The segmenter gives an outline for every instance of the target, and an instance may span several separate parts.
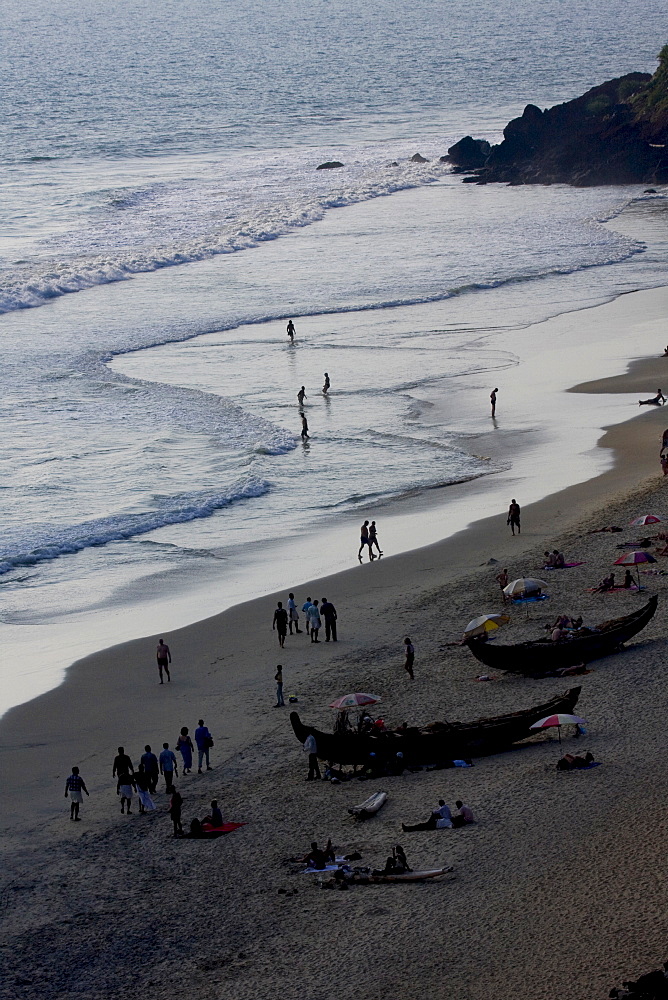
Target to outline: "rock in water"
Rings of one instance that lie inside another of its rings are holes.
[[[329,169],[333,169],[342,167],[345,165],[339,161],[327,161],[317,166],[317,170]]]
[[[411,162],[420,163],[425,163],[429,162],[427,158],[425,158],[419,153],[415,153],[411,158]]]
[[[487,140],[474,139],[470,136],[466,136],[448,149],[448,155],[440,158],[442,162],[448,162],[468,170],[483,167],[492,148]]]

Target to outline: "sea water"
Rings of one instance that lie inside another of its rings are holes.
[[[74,3],[6,5],[2,26],[0,315],[2,443],[0,593],[5,682],[1,709],[55,684],[73,655],[159,627],[169,628],[286,581],[263,563],[263,551],[280,560],[281,541],[292,552],[291,582],[344,567],[348,559],[323,541],[334,524],[350,524],[352,558],[359,517],[440,488],[446,504],[448,485],[513,474],[512,461],[491,460],[464,445],[477,430],[469,393],[480,382],[479,410],[486,412],[488,391],[522,363],[512,336],[531,322],[667,280],[663,201],[638,189],[517,188],[463,185],[438,158],[464,133],[498,141],[502,125],[529,101],[546,106],[626,71],[652,71],[668,22],[663,6],[546,4],[378,3],[361,7],[340,1],[308,5],[155,3],[145,8]],[[311,440],[302,445],[296,392],[305,384]],[[284,334],[288,316],[298,327],[294,346]],[[314,169],[332,158],[345,164],[338,170]],[[325,370],[333,383],[327,397],[320,392]],[[446,418],[438,407],[444,397],[454,402]],[[655,240],[639,238],[658,219]]]

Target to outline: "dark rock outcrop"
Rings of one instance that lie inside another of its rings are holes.
[[[493,147],[482,163],[483,151],[469,135],[449,149],[450,161],[468,170],[475,169],[479,182],[534,183],[563,183],[581,186],[608,184],[668,184],[668,45],[660,53],[660,64],[656,74],[632,73],[597,86],[578,98],[543,111],[534,105],[527,105],[522,115],[507,124],[502,143]]]
[[[420,163],[425,163],[429,162],[427,158],[425,158],[419,153],[415,153],[411,158],[411,162]]]
[[[491,150],[490,142],[480,139],[474,139],[470,136],[466,136],[449,148],[447,156],[441,157],[441,162],[450,162],[454,165],[468,170],[483,167]]]
[[[337,161],[327,161],[317,166],[317,170],[329,169],[333,169],[342,167],[345,165],[341,162]]]

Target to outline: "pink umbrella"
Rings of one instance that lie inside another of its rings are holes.
[[[630,522],[630,526],[640,527],[661,522],[663,519],[659,516],[651,514],[648,514],[635,519]]]
[[[353,693],[341,697],[331,703],[329,707],[334,709],[343,710],[377,703],[381,700],[380,696],[364,693]]]
[[[643,563],[654,563],[657,561],[655,557],[646,551],[639,550],[627,553],[615,561],[613,565],[630,566],[637,566]],[[638,584],[640,590],[639,570],[637,570]]]

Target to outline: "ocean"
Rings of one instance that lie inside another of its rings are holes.
[[[337,0],[312,4],[165,2],[134,6],[36,2],[5,5],[1,27],[3,113],[0,117],[0,408],[3,430],[0,536],[0,615],[4,648],[0,712],[57,684],[72,658],[113,642],[192,621],[245,598],[355,564],[358,521],[376,515],[387,553],[434,540],[472,519],[472,500],[436,527],[414,524],[425,503],[449,508],[448,486],[522,482],[524,503],[559,483],[529,478],[530,456],[550,438],[550,406],[538,407],[523,331],[531,324],[668,281],[668,202],[637,188],[519,188],[463,185],[438,158],[465,133],[498,142],[503,125],[529,102],[548,107],[622,72],[654,70],[658,50],[668,35],[668,13],[658,3],[530,4],[376,2],[362,7]],[[590,454],[610,409],[586,417],[575,401],[567,428],[592,423],[564,475],[573,482],[604,467]],[[489,425],[488,395],[499,384],[501,433],[515,442],[492,458],[473,445]],[[296,395],[305,386],[311,439],[303,444]],[[586,345],[573,344],[585,352],[563,378],[563,388],[586,377]],[[296,323],[294,346],[284,333],[288,317]],[[343,168],[317,171],[318,163],[337,159]],[[321,391],[325,371],[332,381],[327,397]],[[512,384],[513,406],[503,404]]]

